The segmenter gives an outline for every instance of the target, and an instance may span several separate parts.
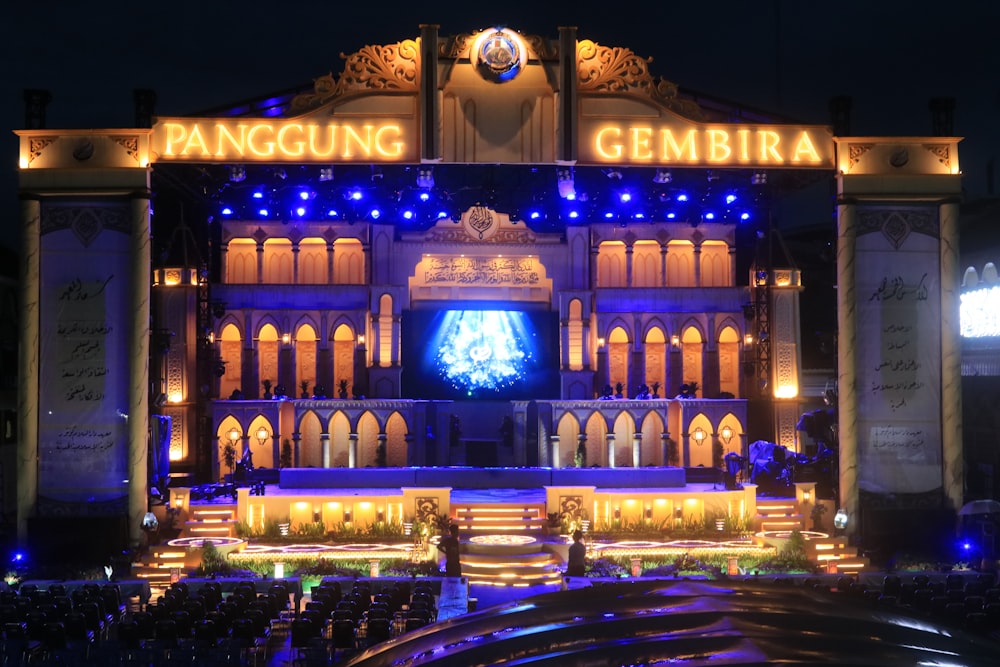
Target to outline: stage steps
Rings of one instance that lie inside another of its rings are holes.
[[[756,532],[768,541],[767,535],[774,537],[776,546],[781,546],[789,533],[795,530],[806,531],[806,517],[795,498],[758,498],[755,522]],[[849,545],[846,537],[842,536],[820,537],[807,533],[806,546],[806,555],[829,573],[845,573],[850,574],[859,572],[869,565],[868,559],[858,555],[857,549]]]
[[[474,553],[463,553],[460,558],[463,576],[466,576],[471,584],[481,584],[499,586],[529,586],[549,584],[557,586],[561,583],[564,566],[560,558],[552,553],[545,551],[543,543],[536,543],[535,551],[528,553],[510,553],[500,545],[492,549],[478,550]]]
[[[236,537],[235,527],[237,522],[237,505],[233,503],[212,503],[203,505],[191,505],[189,515],[184,524],[183,536],[191,538],[230,537]]]
[[[489,534],[523,534],[540,535],[545,533],[547,526],[544,503],[516,502],[466,502],[462,503],[453,503],[451,509],[451,521],[458,526],[465,536]]]

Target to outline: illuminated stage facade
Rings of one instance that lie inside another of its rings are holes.
[[[19,535],[32,518],[92,511],[124,515],[133,540],[147,508],[150,475],[184,472],[192,482],[217,481],[246,450],[257,468],[276,470],[471,466],[475,468],[658,468],[719,468],[729,452],[746,456],[749,441],[764,438],[798,451],[797,418],[815,399],[801,395],[798,271],[769,261],[768,208],[776,192],[798,181],[836,176],[839,186],[841,505],[853,516],[862,493],[937,495],[953,506],[961,501],[961,445],[958,361],[956,297],[951,272],[960,181],[956,138],[835,138],[830,126],[782,124],[752,112],[686,94],[648,71],[648,61],[625,48],[601,46],[564,27],[555,40],[499,29],[445,38],[426,25],[416,39],[365,48],[347,57],[342,74],[320,77],[310,89],[227,110],[209,118],[153,118],[141,129],[21,131],[20,171],[25,248],[18,487]],[[928,327],[940,335],[921,338],[914,357],[903,351],[915,327]],[[150,415],[155,415],[154,448],[169,455],[149,457]],[[185,205],[208,223],[187,227]],[[80,479],[81,457],[92,474]]]

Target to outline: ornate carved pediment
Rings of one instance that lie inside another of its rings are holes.
[[[679,114],[693,120],[702,120],[703,114],[696,103],[679,98],[677,85],[662,78],[654,79],[647,68],[652,59],[640,57],[629,49],[622,47],[604,47],[590,40],[580,40],[577,47],[578,89],[580,93],[615,93],[642,96]]]
[[[470,49],[479,34],[461,33],[440,42],[438,52],[440,57],[448,59],[470,58]],[[520,38],[528,49],[528,59],[548,60],[557,59],[559,55],[557,45],[538,35],[524,35],[519,33]]]
[[[334,99],[353,93],[369,91],[381,91],[418,92],[419,54],[418,41],[405,40],[391,45],[369,45],[350,55],[340,54],[346,62],[343,72],[337,78],[331,73],[314,80],[314,91],[296,96],[291,103],[292,112],[299,113],[314,109]]]

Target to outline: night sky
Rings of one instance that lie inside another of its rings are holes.
[[[0,197],[5,202],[0,223],[0,245],[17,248],[16,141],[10,131],[24,126],[23,89],[47,88],[54,96],[46,114],[48,128],[127,127],[134,124],[132,90],[142,88],[156,90],[158,115],[186,115],[283,90],[342,67],[340,52],[351,53],[368,44],[384,44],[417,37],[421,23],[438,23],[442,37],[502,24],[522,32],[556,38],[561,24],[578,26],[578,37],[609,46],[622,46],[654,59],[651,70],[680,86],[809,123],[829,123],[828,101],[839,93],[853,96],[852,135],[927,135],[932,130],[927,101],[933,97],[956,97],[955,134],[966,138],[960,147],[965,186],[970,199],[990,194],[986,164],[1000,153],[1000,82],[1000,51],[994,41],[1000,21],[1000,4],[987,0],[932,3],[921,0],[869,0],[822,3],[790,1],[673,3],[668,1],[483,3],[470,2],[367,2],[174,0],[166,2],[40,0],[35,2],[7,2],[0,11],[1,147],[8,167],[0,171]],[[803,214],[807,226],[832,221],[827,195],[819,206]]]

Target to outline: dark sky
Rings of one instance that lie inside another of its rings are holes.
[[[339,53],[417,37],[420,23],[438,23],[443,36],[499,25],[556,39],[560,25],[576,25],[580,38],[654,57],[652,72],[688,88],[810,123],[829,123],[828,100],[841,93],[854,97],[853,135],[925,135],[930,133],[929,98],[956,97],[955,135],[967,137],[960,148],[966,190],[972,198],[988,193],[986,163],[1000,152],[1000,78],[1000,50],[994,39],[1000,20],[1000,4],[986,0],[956,0],[932,3],[925,0],[851,0],[822,3],[784,0],[700,2],[553,2],[541,0],[523,3],[341,1],[173,0],[169,2],[37,0],[4,3],[0,13],[0,149],[7,158],[0,174],[0,245],[17,247],[16,142],[10,131],[24,126],[23,88],[44,88],[53,93],[46,120],[49,128],[126,127],[133,125],[132,90],[142,87],[156,90],[158,115],[189,114],[291,87],[342,67]]]

